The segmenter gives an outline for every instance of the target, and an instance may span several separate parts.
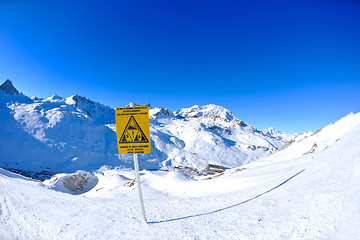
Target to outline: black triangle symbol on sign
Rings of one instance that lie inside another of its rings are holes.
[[[134,116],[131,116],[120,138],[119,143],[147,143],[149,142],[144,133],[135,119]]]

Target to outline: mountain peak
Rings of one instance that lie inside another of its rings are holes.
[[[56,95],[52,95],[52,96],[45,99],[44,100],[44,101],[55,102],[61,101],[63,98],[55,94]]]
[[[229,110],[221,106],[216,105],[212,104],[210,104],[203,106],[195,105],[190,108],[184,108],[179,110],[174,113],[177,116],[179,116],[187,118],[207,118],[215,120],[218,119],[228,122],[234,121],[238,120]]]
[[[12,82],[8,79],[0,86],[0,91],[4,91],[6,94],[13,95],[18,95],[20,94],[17,89],[13,86]]]
[[[149,114],[153,119],[165,117],[174,117],[173,111],[172,113],[168,108],[159,107],[153,108],[150,107],[149,110],[150,111]]]

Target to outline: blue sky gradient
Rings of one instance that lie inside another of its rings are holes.
[[[314,130],[352,112],[360,112],[360,1],[320,0],[268,1],[264,0],[246,1],[204,1],[185,0],[163,1],[110,1],[78,0],[71,1],[19,0],[0,0],[0,81],[11,79],[18,89],[28,95],[47,97],[54,94],[67,97],[75,93],[113,107],[123,106],[131,102],[161,106],[174,110],[195,105],[216,104],[228,108],[239,118],[260,129],[272,126],[288,133]]]

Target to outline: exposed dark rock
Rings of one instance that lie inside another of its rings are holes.
[[[13,86],[12,82],[8,79],[0,86],[0,90],[5,92],[6,94],[13,95],[20,95],[20,94],[17,89]]]

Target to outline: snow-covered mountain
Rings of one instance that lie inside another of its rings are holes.
[[[75,95],[65,98],[55,95],[45,99],[25,96],[19,93],[8,79],[0,88],[0,120],[2,124],[0,131],[0,167],[32,171],[71,172],[81,169],[86,170],[95,170],[104,165],[113,167],[120,166],[127,168],[132,168],[133,164],[132,156],[118,154],[116,141],[114,109],[81,96]],[[173,112],[163,107],[150,108],[151,154],[140,155],[139,162],[141,169],[171,168],[175,166],[185,166],[202,169],[209,163],[219,164],[228,167],[236,167],[266,156],[274,152],[282,146],[292,136],[280,132],[274,129],[260,131],[253,126],[238,119],[228,110],[222,107],[214,105],[196,106]]]
[[[360,113],[348,115],[336,122],[320,129],[314,133],[307,132],[299,135],[280,150],[269,156],[236,168],[228,169],[223,173],[212,177],[207,176],[191,177],[175,171],[141,171],[141,178],[148,224],[143,224],[134,178],[134,172],[128,169],[104,167],[92,173],[81,171],[71,174],[57,174],[49,180],[40,182],[0,169],[0,239],[189,239],[359,239],[360,233],[360,184]],[[221,132],[227,125],[220,121],[215,124],[222,129],[208,130],[207,122],[214,123],[207,118],[186,116],[182,119],[161,108],[153,108],[152,125],[153,136],[166,143],[164,135],[174,133],[173,137],[184,136],[184,132],[198,126],[198,133],[188,133],[188,138],[193,138],[192,134],[200,134],[204,138],[212,133],[222,139],[233,135],[242,128],[237,125],[227,133]],[[167,132],[162,132],[166,126],[171,127]],[[227,122],[230,126],[232,121],[230,117]],[[244,129],[251,133],[250,126]],[[184,152],[188,151],[185,141]],[[219,107],[218,111],[227,112]],[[215,106],[203,106],[207,109]],[[225,146],[228,150],[233,146]]]

